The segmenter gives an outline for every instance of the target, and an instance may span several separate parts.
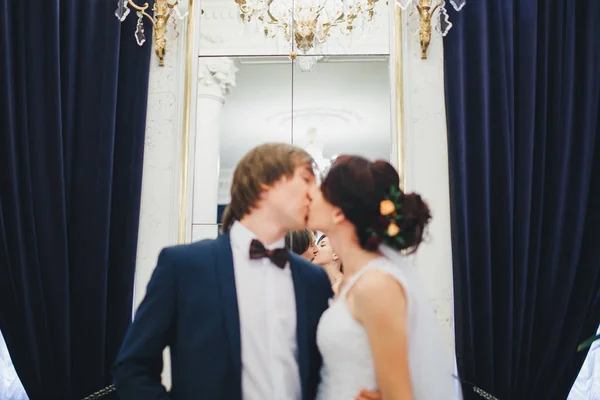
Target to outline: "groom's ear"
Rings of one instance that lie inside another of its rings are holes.
[[[261,194],[262,193],[269,191],[277,182],[276,183],[272,185],[268,185],[264,183],[260,183]]]
[[[269,191],[272,187],[263,183],[261,183],[260,186],[260,192],[259,192],[257,200],[260,201],[264,201]]]
[[[260,188],[259,199],[264,200],[269,191],[274,188],[277,184],[281,183],[281,180],[269,185],[268,185],[264,183],[260,183]]]

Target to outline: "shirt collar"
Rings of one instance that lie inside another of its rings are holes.
[[[247,253],[248,258],[249,256],[250,243],[254,239],[258,239],[256,234],[249,229],[241,223],[239,221],[235,221],[232,226],[230,230],[230,237],[232,245],[241,250]],[[269,245],[264,245],[267,250],[278,248],[283,248],[285,245],[285,239],[281,237],[281,239]]]

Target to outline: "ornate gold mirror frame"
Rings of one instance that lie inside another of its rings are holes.
[[[185,67],[184,78],[184,92],[183,115],[181,146],[181,155],[179,191],[178,230],[177,241],[181,244],[187,242],[189,235],[187,216],[188,203],[189,167],[189,153],[191,149],[190,143],[192,88],[194,67],[198,62],[195,45],[197,32],[195,25],[195,20],[200,16],[196,7],[200,0],[188,0],[188,15],[186,33]]]
[[[404,108],[404,93],[403,74],[404,68],[403,45],[403,29],[402,10],[395,6],[393,25],[393,54],[394,60],[393,79],[390,81],[395,85],[394,96],[395,110],[394,114],[395,118],[395,155],[396,167],[399,173],[401,189],[404,190],[406,186],[405,181],[405,168],[404,139],[405,131]]]
[[[188,14],[186,32],[186,39],[183,111],[179,189],[178,230],[177,238],[179,243],[187,243],[191,237],[191,224],[188,218],[188,211],[190,203],[189,188],[191,184],[189,170],[190,151],[192,151],[191,134],[192,122],[195,117],[192,113],[194,109],[192,100],[195,92],[194,78],[197,70],[198,58],[197,49],[198,33],[197,24],[201,11],[199,5],[200,0],[188,0]],[[391,162],[396,166],[400,175],[401,188],[405,189],[405,166],[404,143],[405,124],[404,117],[404,96],[403,73],[404,69],[403,48],[403,37],[402,12],[400,8],[394,6],[394,12],[390,22],[394,21],[390,39],[394,41],[390,53],[391,61],[391,88],[393,100],[392,136]]]

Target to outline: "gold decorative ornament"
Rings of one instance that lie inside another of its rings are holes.
[[[395,140],[395,160],[400,179],[400,189],[405,191],[406,187],[405,165],[404,142],[404,133],[405,129],[404,124],[404,96],[403,73],[403,35],[402,28],[404,19],[402,11],[399,7],[395,7],[393,27],[394,27],[393,54],[393,97],[395,100]]]
[[[420,30],[419,34],[422,53],[421,54],[421,59],[427,59],[427,50],[429,46],[431,38],[431,18],[433,14],[443,1],[438,2],[435,6],[431,7],[431,0],[419,0],[419,3],[416,4],[416,7],[419,13],[420,19]]]
[[[414,14],[418,15],[419,25],[418,31],[421,48],[421,59],[427,59],[427,51],[431,42],[432,32],[432,18],[438,9],[437,20],[434,20],[433,28],[442,36],[446,36],[452,26],[446,8],[446,0],[439,0],[434,4],[433,0],[396,0],[396,5],[405,11],[414,2],[416,10]],[[466,0],[449,0],[456,11],[460,11],[466,3]],[[409,13],[409,17],[413,15]]]
[[[188,242],[188,232],[191,239],[191,229],[188,230],[187,210],[188,198],[189,170],[189,158],[191,143],[190,135],[192,114],[191,112],[192,104],[192,84],[194,76],[194,59],[197,63],[198,58],[194,51],[195,49],[194,35],[196,31],[195,26],[195,15],[194,0],[188,0],[188,11],[190,16],[187,20],[186,35],[185,65],[184,80],[184,94],[182,124],[181,149],[180,169],[179,196],[178,219],[178,243],[181,244]]]
[[[155,0],[152,9],[154,16],[148,14],[149,3],[144,3],[141,7],[131,0],[118,0],[117,9],[114,14],[122,23],[130,13],[129,5],[135,10],[138,17],[135,33],[135,38],[138,45],[143,45],[146,40],[143,24],[143,17],[147,18],[151,21],[154,32],[154,39],[155,53],[159,59],[159,66],[164,66],[164,58],[166,50],[167,36],[167,24],[173,13],[181,20],[187,16],[187,13],[182,13],[178,6],[180,0],[175,0],[172,4],[167,0]]]

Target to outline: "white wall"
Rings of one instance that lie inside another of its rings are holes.
[[[164,67],[159,67],[157,57],[152,53],[149,82],[148,104],[142,185],[141,204],[135,280],[134,306],[136,310],[145,295],[147,284],[156,265],[157,258],[162,248],[176,244],[177,240],[182,123],[183,85],[185,58],[185,24],[181,24],[179,37],[169,37]],[[168,351],[164,351],[165,364],[163,372],[163,383],[170,388],[170,359]],[[145,45],[152,45],[150,37]]]
[[[164,68],[159,66],[153,53],[150,75],[142,185],[141,208],[137,256],[135,291],[135,306],[137,306],[144,296],[147,283],[155,266],[158,254],[163,247],[177,243],[177,228],[180,161],[182,105],[183,95],[180,82],[183,74],[179,67],[185,59],[185,49],[181,47],[183,40],[168,42]]]
[[[428,60],[421,60],[421,51],[418,36],[413,35],[418,20],[405,21],[403,40],[405,111],[405,150],[406,168],[405,172],[407,191],[419,192],[428,203],[433,215],[426,242],[422,246],[415,257],[415,265],[422,273],[437,314],[438,320],[443,329],[444,339],[450,356],[454,358],[454,345],[451,236],[449,194],[447,140],[444,88],[443,57],[442,39],[434,33],[428,51]]]

